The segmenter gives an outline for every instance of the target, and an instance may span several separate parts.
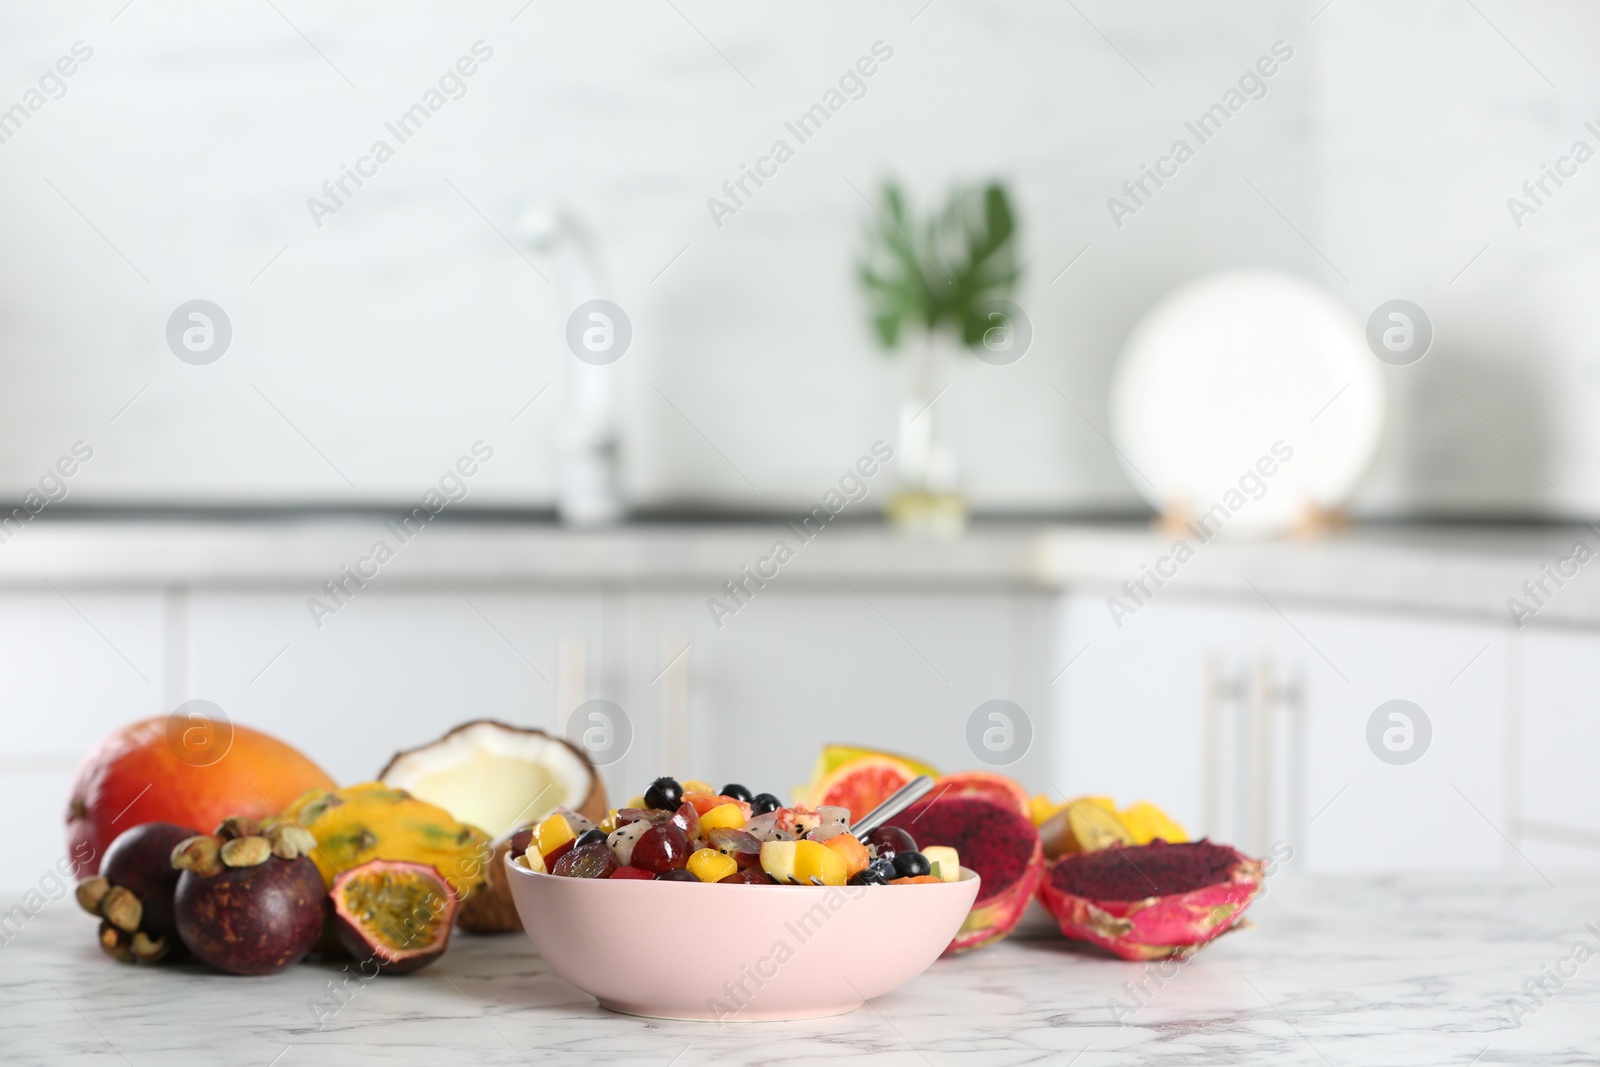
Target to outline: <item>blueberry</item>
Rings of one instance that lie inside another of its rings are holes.
[[[743,785],[735,783],[731,783],[722,787],[721,795],[748,803],[752,801],[752,794],[748,788]]]
[[[605,832],[595,828],[584,832],[574,841],[573,846],[574,849],[581,847],[588,844],[599,843],[604,843],[608,840]]]
[[[750,801],[753,815],[765,814],[776,810],[783,805],[777,797],[769,793],[761,793],[753,796]]]
[[[854,886],[882,885],[887,884],[890,879],[883,870],[878,868],[877,863],[859,871],[848,880],[848,884]]]
[[[648,808],[671,811],[676,811],[681,802],[683,793],[682,787],[678,781],[670,777],[660,777],[653,782],[643,795]]]
[[[658,880],[692,882],[698,882],[699,878],[687,870],[682,868],[677,868],[664,871],[658,876]]]
[[[921,852],[915,851],[898,852],[892,861],[897,877],[916,877],[931,874],[931,864]]]
[[[867,870],[874,872],[879,881],[873,884],[884,884],[896,877],[897,873],[892,859],[885,857],[880,857],[871,862]]]

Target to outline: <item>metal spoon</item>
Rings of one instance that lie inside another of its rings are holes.
[[[934,778],[922,775],[913,779],[890,796],[851,827],[849,831],[859,838],[877,828],[927,794],[935,784]]]
[[[923,775],[915,778],[892,794],[865,816],[850,827],[849,832],[860,838],[883,824],[929,792],[935,783],[933,778]],[[820,878],[812,875],[809,880],[811,885],[820,886],[824,884]]]

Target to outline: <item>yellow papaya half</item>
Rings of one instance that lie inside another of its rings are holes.
[[[366,782],[331,791],[312,790],[302,795],[284,812],[284,818],[309,830],[319,846],[310,854],[328,887],[341,872],[373,859],[421,863],[434,867],[463,900],[484,881],[493,850],[485,832],[456,820],[445,810],[378,782]]]

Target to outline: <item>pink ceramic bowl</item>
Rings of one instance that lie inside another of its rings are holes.
[[[979,876],[967,869],[952,883],[837,888],[700,884],[681,882],[575,879],[532,872],[509,862],[511,889],[520,918],[533,944],[556,974],[596,998],[603,1007],[628,1014],[675,1019],[746,1021],[811,1018],[846,1013],[918,976],[943,952],[967,916],[978,892]]]

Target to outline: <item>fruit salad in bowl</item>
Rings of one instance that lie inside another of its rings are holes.
[[[806,1018],[844,1013],[916,977],[940,955],[961,927],[978,893],[979,879],[949,846],[919,849],[909,827],[882,826],[857,837],[847,807],[784,807],[774,796],[731,783],[715,791],[706,783],[659,778],[636,801],[607,813],[599,823],[566,809],[516,833],[506,859],[516,908],[531,941],[556,973],[615,1011],[654,1017],[732,1021]]]

